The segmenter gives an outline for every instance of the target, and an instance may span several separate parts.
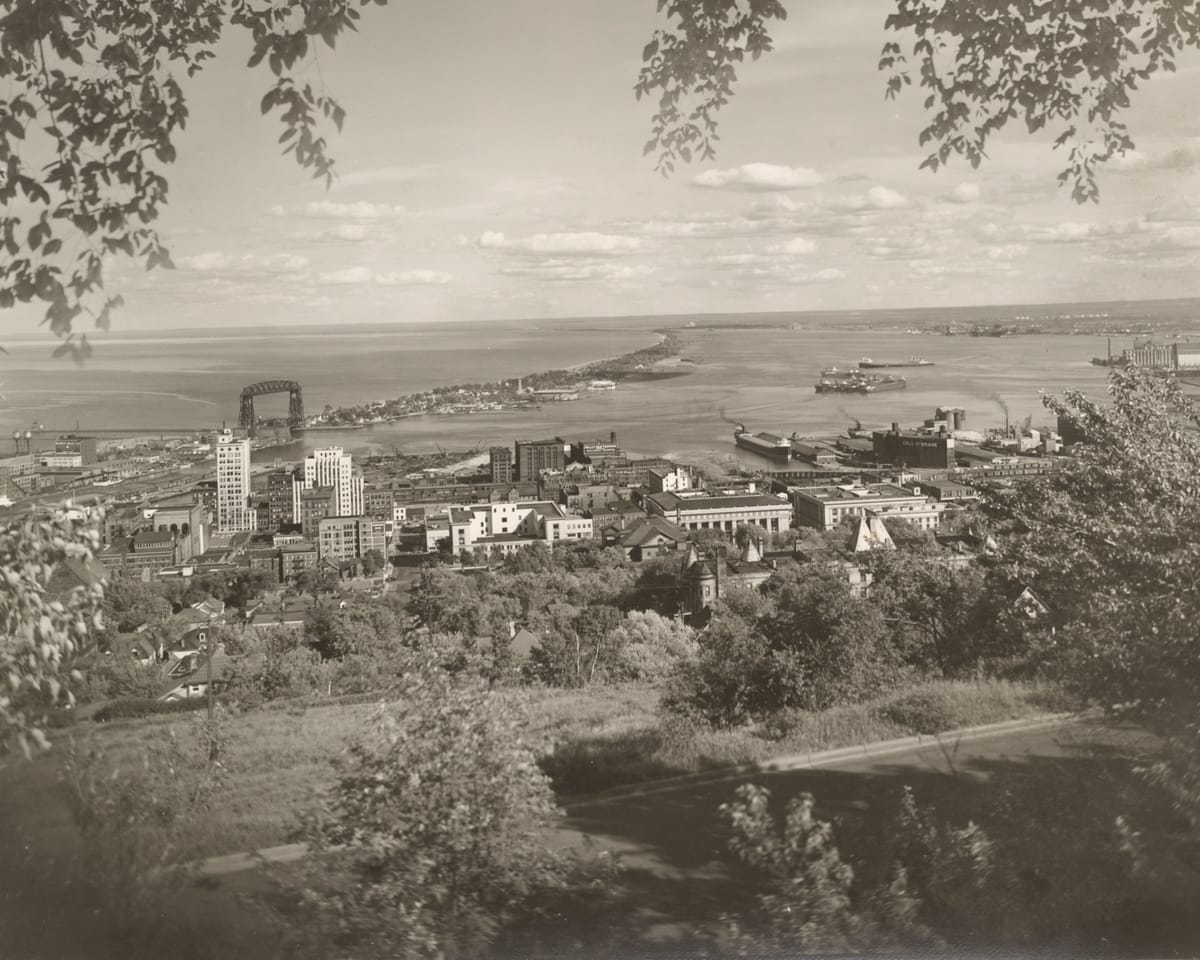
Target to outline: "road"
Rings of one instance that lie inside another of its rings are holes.
[[[963,824],[988,800],[987,781],[999,772],[1027,770],[1045,762],[1062,761],[1095,749],[1123,750],[1145,740],[1141,733],[1111,729],[1095,721],[1081,721],[1048,728],[1020,730],[980,739],[956,741],[952,734],[921,748],[874,757],[847,758],[819,768],[755,773],[716,783],[684,783],[644,795],[588,800],[568,806],[568,821],[573,846],[589,838],[594,845],[619,855],[631,887],[629,925],[639,927],[642,940],[671,942],[689,924],[706,924],[746,895],[747,889],[727,848],[728,834],[717,811],[742,783],[756,783],[771,789],[773,808],[781,811],[789,799],[804,791],[814,795],[819,818],[834,822],[840,840],[859,854],[879,847],[905,785],[913,789],[919,803],[933,805],[941,817]]]

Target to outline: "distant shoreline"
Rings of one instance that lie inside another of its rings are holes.
[[[664,362],[675,359],[677,365],[694,366],[694,361],[678,359],[683,345],[681,330],[667,328],[654,331],[660,335],[653,344],[617,356],[588,361],[565,368],[548,370],[496,382],[448,385],[419,393],[403,395],[390,401],[373,401],[355,406],[334,408],[327,416],[347,418],[336,422],[322,421],[307,426],[306,430],[360,429],[421,415],[438,416],[513,412],[533,408],[538,400],[536,391],[562,389],[578,386],[582,380],[611,380],[614,384],[667,379],[687,375],[692,369],[663,369]],[[466,403],[461,409],[440,409],[450,402]],[[546,402],[561,402],[546,397]]]

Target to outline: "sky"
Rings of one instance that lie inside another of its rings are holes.
[[[1054,181],[1064,162],[1045,136],[1003,134],[979,170],[957,160],[935,174],[921,169],[922,93],[887,102],[877,65],[888,1],[793,3],[788,22],[775,28],[776,52],[741,69],[738,90],[723,114],[716,161],[683,166],[666,179],[642,153],[653,108],[632,95],[643,47],[658,22],[653,0],[457,0],[453,4],[395,2],[365,9],[362,28],[306,66],[306,76],[340,99],[348,114],[343,133],[331,143],[341,177],[329,191],[278,153],[279,126],[259,113],[269,74],[243,67],[249,48],[241,37],[222,41],[217,60],[185,86],[192,112],[170,174],[171,199],[158,225],[178,268],[148,274],[118,261],[110,271],[110,288],[127,299],[114,322],[123,328],[354,322],[442,321],[701,312],[853,309],[1194,296],[1200,240],[1200,65],[1195,55],[1182,57],[1178,72],[1145,85],[1126,116],[1139,149],[1101,172],[1101,203],[1080,207]]]

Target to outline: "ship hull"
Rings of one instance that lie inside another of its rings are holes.
[[[818,383],[815,388],[818,393],[849,393],[870,394],[895,390],[906,389],[907,383],[903,378],[889,380],[857,380],[823,381]]]
[[[858,367],[862,369],[900,368],[911,367],[924,367],[936,365],[933,361],[923,360],[899,361],[881,361],[863,360],[858,363]]]
[[[751,434],[736,434],[735,443],[740,447],[767,458],[781,462],[789,462],[791,453],[790,444],[786,447],[781,447],[758,440]]]

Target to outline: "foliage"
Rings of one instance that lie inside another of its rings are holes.
[[[749,623],[734,613],[717,616],[699,639],[699,652],[695,657],[681,660],[666,684],[663,700],[664,709],[678,714],[701,718],[714,726],[727,727],[743,724],[770,711],[775,705],[764,701],[763,690],[770,684],[770,652],[765,638]]]
[[[264,114],[277,112],[285,129],[280,141],[299,164],[330,184],[334,172],[321,127],[341,128],[345,112],[333,98],[299,79],[299,69],[321,41],[331,48],[344,29],[354,29],[366,0],[338,0],[281,5],[241,1],[201,0],[187,4],[158,0],[134,6],[60,0],[42,3],[7,3],[0,24],[0,75],[10,94],[0,107],[0,205],[7,211],[0,220],[7,256],[0,271],[0,308],[43,300],[50,331],[66,340],[59,350],[82,358],[91,351],[85,336],[75,345],[71,325],[85,311],[102,330],[121,297],[101,298],[105,258],[120,253],[154,267],[172,268],[172,260],[151,225],[168,197],[165,170],[176,159],[176,141],[189,113],[179,75],[200,73],[224,34],[246,30],[252,39],[251,68],[265,62],[273,79],[260,105]]]
[[[121,632],[131,631],[146,624],[152,630],[162,627],[173,613],[171,605],[157,585],[130,578],[115,578],[105,589],[102,610],[105,624],[111,629]]]
[[[108,919],[129,947],[144,948],[152,925],[166,922],[171,915],[170,898],[189,878],[184,866],[194,853],[182,840],[185,830],[211,811],[217,792],[224,781],[227,737],[220,712],[212,721],[193,716],[190,737],[184,742],[170,728],[166,736],[143,745],[136,763],[121,763],[97,746],[86,750],[73,746],[64,763],[63,780],[73,817],[82,835],[86,876],[100,893]]]
[[[479,684],[458,682],[431,663],[408,678],[394,705],[380,708],[369,733],[339,763],[339,778],[327,800],[307,817],[298,835],[312,848],[305,902],[322,935],[361,956],[466,957],[479,955],[507,923],[543,892],[562,888],[566,877],[566,862],[543,847],[541,833],[559,818],[548,784],[521,738],[521,716]]]
[[[130,657],[118,654],[93,656],[76,662],[76,667],[83,675],[75,691],[77,698],[83,702],[129,697],[155,698],[161,690],[163,677],[161,672],[152,665],[144,665]]]
[[[47,709],[59,704],[72,704],[75,698],[66,685],[81,678],[71,675],[70,662],[91,645],[91,631],[100,626],[99,605],[103,595],[101,588],[76,588],[54,599],[45,590],[58,565],[70,560],[86,561],[100,544],[95,515],[87,514],[80,521],[60,512],[48,520],[24,519],[0,528],[0,574],[5,584],[0,593],[0,683],[0,759],[16,745],[28,756],[32,743],[43,748],[48,746],[42,727]]]
[[[883,888],[873,891],[855,890],[855,870],[843,860],[835,842],[832,825],[814,817],[814,797],[805,792],[791,800],[781,825],[769,810],[770,790],[750,783],[737,789],[734,801],[722,805],[721,812],[733,831],[729,849],[759,876],[763,891],[756,896],[757,908],[750,918],[725,917],[734,939],[743,953],[784,950],[788,953],[848,953],[930,941],[929,934],[915,921],[919,903],[909,891],[904,870],[897,870]]]
[[[614,644],[619,651],[614,672],[626,679],[656,681],[663,679],[681,659],[695,655],[698,650],[693,629],[681,621],[667,618],[649,609],[649,611],[629,611],[617,629]]]
[[[299,571],[294,580],[294,586],[300,594],[309,593],[315,601],[320,595],[333,593],[337,587],[337,582],[331,571],[326,567],[307,567]]]
[[[382,552],[376,548],[372,548],[365,553],[362,559],[364,572],[366,576],[373,576],[384,568],[386,564],[386,560]]]
[[[620,674],[620,657],[624,636],[619,630],[622,615],[615,607],[604,605],[591,606],[578,609],[564,604],[556,622],[533,650],[528,669],[532,675],[543,682],[558,686],[577,687]]]
[[[1200,603],[1192,585],[1200,581],[1200,441],[1189,427],[1198,417],[1176,382],[1133,367],[1111,372],[1108,406],[1075,390],[1045,401],[1051,411],[1073,422],[1087,438],[1069,461],[1044,479],[1019,485],[1015,493],[991,508],[1012,533],[1003,544],[1017,580],[1032,587],[1048,611],[1030,621],[1031,628],[1053,627],[1039,638],[1052,667],[1079,693],[1114,713],[1135,717],[1168,738],[1171,753],[1155,775],[1174,784],[1181,804],[1200,822],[1200,760],[1194,746],[1200,725],[1200,648],[1195,627],[1200,615]]]
[[[208,705],[205,698],[196,697],[170,701],[161,701],[154,697],[140,696],[135,693],[104,705],[92,715],[93,722],[102,723],[114,720],[138,718],[162,714],[182,713],[203,709]]]
[[[1130,150],[1135,146],[1121,117],[1138,85],[1160,72],[1174,72],[1177,53],[1200,44],[1200,12],[1175,0],[1099,0],[1093,4],[981,5],[975,0],[898,0],[883,26],[905,38],[907,53],[901,43],[889,40],[883,47],[878,67],[887,73],[886,93],[890,98],[914,83],[928,93],[923,104],[930,118],[919,136],[920,145],[932,147],[922,166],[935,171],[956,154],[977,167],[983,161],[990,138],[1013,121],[1020,121],[1031,134],[1044,130],[1055,134],[1054,149],[1068,147],[1068,159],[1058,182],[1070,185],[1076,202],[1097,201],[1096,166]],[[737,65],[772,50],[771,26],[787,17],[785,5],[777,0],[748,3],[724,0],[698,5],[687,0],[662,0],[666,23],[643,49],[643,64],[635,89],[638,98],[658,96],[647,153],[656,153],[658,171],[671,174],[677,161],[710,160],[715,156],[716,113],[730,101],[737,78]]]
[[[978,565],[952,566],[927,555],[901,550],[878,550],[868,556],[865,567],[872,577],[869,595],[891,629],[898,652],[908,665],[949,676],[977,669],[981,662],[1017,659],[1024,651],[1023,636],[1005,610],[1005,598],[1015,592],[1003,568],[986,569]]]

